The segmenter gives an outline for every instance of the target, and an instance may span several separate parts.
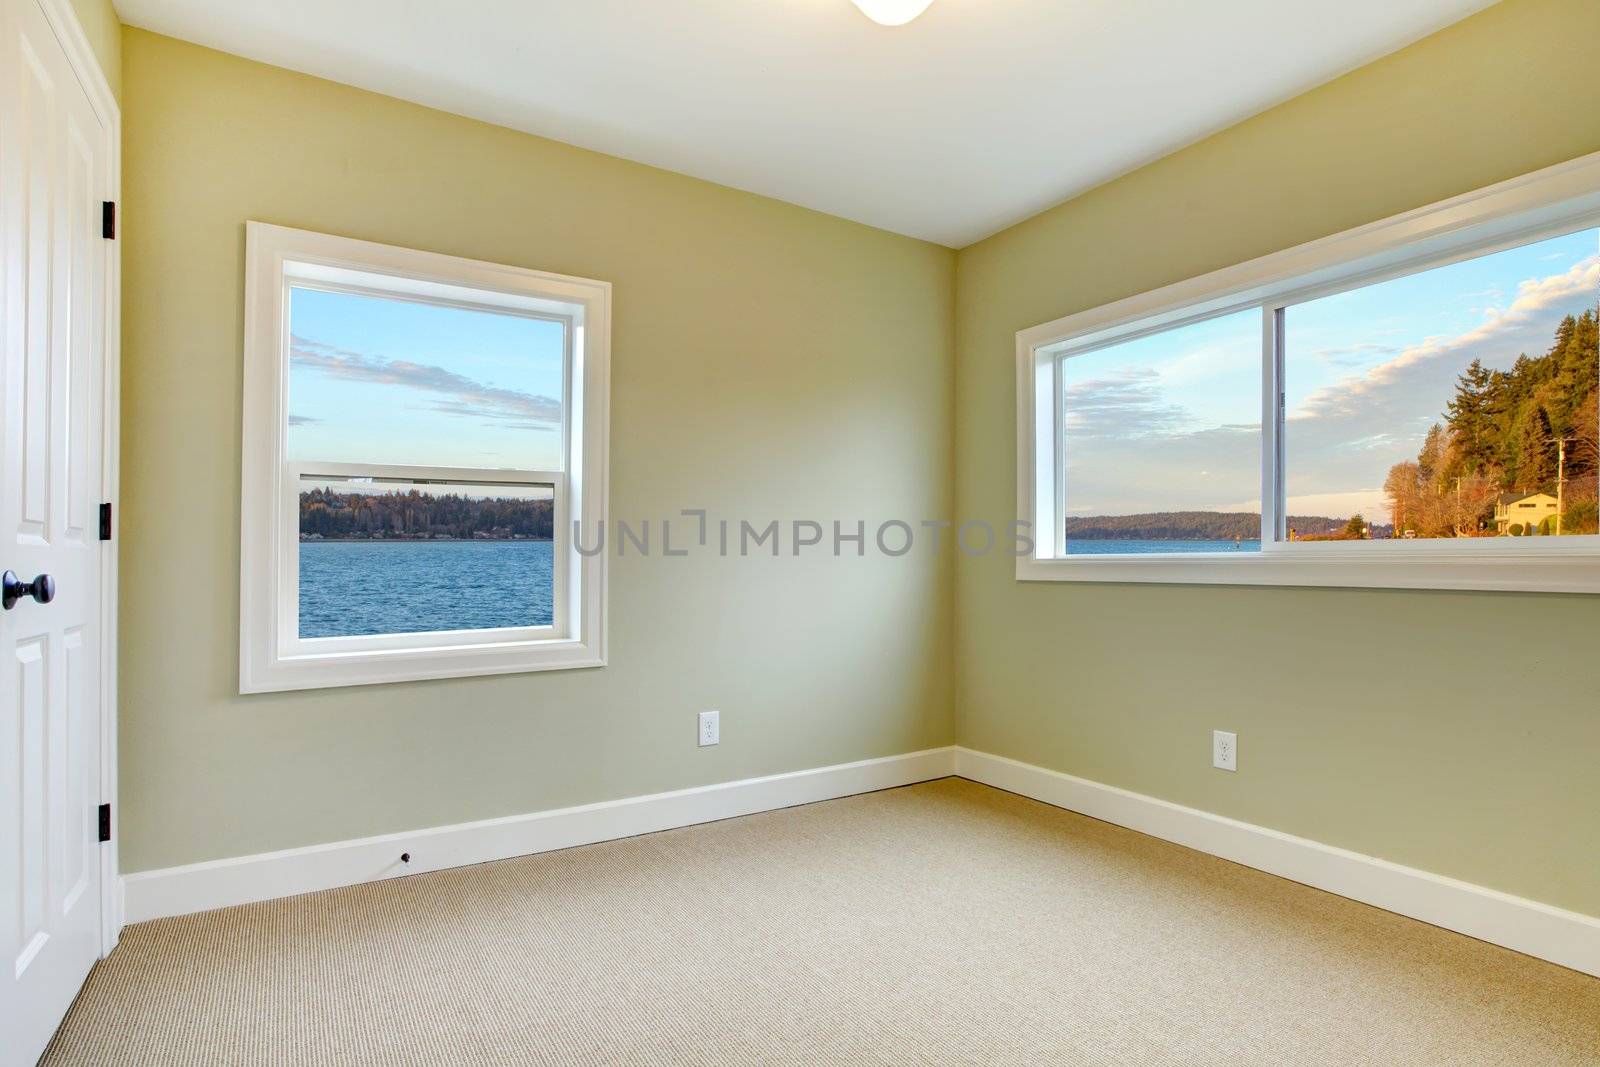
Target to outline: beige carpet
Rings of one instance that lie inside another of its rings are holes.
[[[1600,981],[1504,950],[990,788],[948,780],[599,845],[133,926],[92,976],[44,1059],[46,1064],[1453,1064],[1600,1064]]]

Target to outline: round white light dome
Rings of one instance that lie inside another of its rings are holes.
[[[886,26],[898,26],[908,23],[923,13],[930,5],[933,0],[853,0],[856,6],[872,20]]]

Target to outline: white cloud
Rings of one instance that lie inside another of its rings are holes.
[[[519,427],[547,429],[561,423],[561,402],[548,397],[481,383],[438,366],[391,359],[332,346],[294,335],[291,339],[291,362],[343,379],[394,385],[434,395],[432,410],[451,415],[502,420]]]
[[[1591,256],[1562,274],[1524,281],[1512,303],[1503,309],[1487,308],[1481,325],[1453,337],[1430,337],[1403,350],[1398,356],[1367,371],[1312,392],[1292,417],[1307,419],[1354,413],[1381,394],[1389,407],[1394,405],[1396,387],[1422,383],[1407,373],[1417,368],[1434,368],[1446,363],[1452,379],[1475,355],[1488,366],[1508,367],[1520,352],[1542,353],[1551,341],[1554,326],[1548,313],[1581,310],[1573,304],[1594,306],[1596,293],[1600,290],[1600,256]]]
[[[1150,368],[1130,368],[1114,375],[1071,383],[1064,388],[1065,429],[1070,440],[1161,436],[1179,431],[1190,421],[1187,409],[1168,400],[1161,387],[1162,374]]]

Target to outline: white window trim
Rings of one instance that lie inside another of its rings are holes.
[[[580,554],[569,532],[575,519],[585,531],[603,530],[607,512],[611,284],[252,222],[247,223],[241,530],[240,692],[251,693],[606,665],[606,554]],[[371,475],[466,481],[482,480],[484,471],[452,468],[286,461],[288,350],[287,291],[291,280],[350,290],[375,273],[394,279],[382,289],[470,307],[496,304],[523,313],[567,320],[566,471],[496,471],[504,480],[552,486],[554,493],[555,620],[551,626],[370,638],[298,638],[298,474]]]
[[[1036,549],[1016,561],[1017,580],[1322,586],[1600,593],[1600,538],[1390,540],[1359,543],[1281,541],[1282,449],[1278,438],[1283,356],[1273,348],[1273,317],[1282,306],[1600,224],[1600,152],[1410,212],[1024,330],[1017,333],[1017,515],[1032,527]],[[1251,307],[1261,307],[1263,323],[1262,427],[1263,537],[1260,552],[1060,555],[1062,431],[1058,423],[1055,346],[1096,347]]]

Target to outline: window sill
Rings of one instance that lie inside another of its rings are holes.
[[[605,655],[593,643],[570,639],[559,639],[423,649],[396,649],[353,652],[335,652],[276,657],[253,661],[247,648],[242,650],[240,692],[245,694],[540,671],[605,667]]]
[[[1375,545],[1369,544],[1297,546],[1293,549],[1245,552],[1103,555],[1062,558],[1023,558],[1016,561],[1017,581],[1042,581],[1458,590],[1575,593],[1600,593],[1600,548],[1509,550],[1505,548],[1440,551],[1437,546],[1410,543]],[[1371,555],[1352,559],[1363,551]]]

